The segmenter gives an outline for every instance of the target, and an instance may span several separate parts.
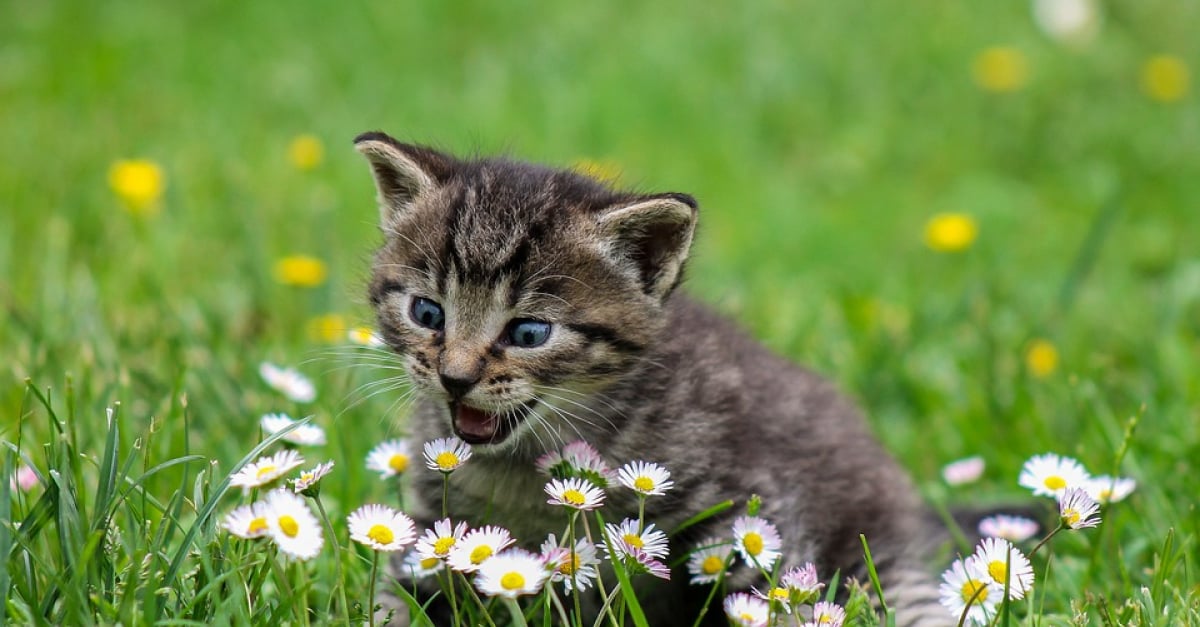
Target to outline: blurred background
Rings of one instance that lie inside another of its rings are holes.
[[[1158,485],[1142,502],[1148,538],[1173,524],[1197,530],[1189,460],[1200,459],[1200,209],[1200,110],[1198,97],[1200,2],[1167,0],[930,2],[511,2],[180,3],[2,0],[0,24],[0,411],[6,440],[47,430],[30,412],[24,381],[61,391],[70,381],[80,414],[98,422],[102,406],[120,400],[135,431],[159,432],[150,449],[169,456],[189,446],[227,465],[250,449],[262,411],[313,413],[333,434],[330,454],[355,460],[380,437],[402,432],[393,393],[371,396],[356,388],[373,375],[353,366],[345,329],[371,322],[363,293],[371,251],[380,241],[369,171],[350,145],[356,133],[375,129],[461,154],[495,154],[581,169],[637,189],[694,193],[701,205],[701,228],[685,289],[734,317],[774,349],[825,373],[862,400],[877,431],[931,495],[944,462],[976,453],[988,459],[987,488],[950,497],[964,501],[1019,496],[1015,472],[1029,455],[1049,450],[1077,456],[1097,472],[1111,470],[1129,417],[1142,416],[1122,471]],[[261,360],[297,365],[317,380],[321,399],[310,408],[288,407],[257,379]],[[189,432],[174,423],[183,393],[188,396]]]

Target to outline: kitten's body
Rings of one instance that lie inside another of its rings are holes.
[[[671,470],[675,489],[647,502],[647,519],[668,530],[711,505],[730,498],[740,506],[672,538],[672,559],[707,537],[728,537],[731,521],[751,494],[763,496],[762,516],[780,527],[786,566],[815,562],[823,574],[863,575],[860,533],[869,539],[889,601],[903,624],[949,624],[920,556],[912,553],[924,535],[923,511],[902,471],[870,435],[854,407],[824,380],[775,356],[717,315],[674,291],[692,237],[695,202],[683,195],[642,196],[616,192],[580,175],[498,160],[463,162],[370,133],[356,142],[375,168],[386,242],[377,257],[371,292],[384,334],[422,394],[410,425],[415,442],[457,434],[477,443],[472,461],[451,475],[449,510],[453,519],[502,525],[528,546],[535,546],[550,533],[562,534],[564,510],[547,504],[535,458],[572,440],[585,439],[614,464],[637,459],[660,463]],[[641,596],[652,625],[674,624],[695,615],[706,591],[688,584],[686,570],[676,569],[672,580]],[[441,517],[441,475],[416,472],[407,500],[411,513],[424,527]],[[620,490],[610,490],[605,512],[609,521],[636,515],[637,500]],[[542,336],[520,334],[547,323],[548,339],[535,346],[520,346]],[[734,587],[748,588],[756,580],[747,568],[732,577]],[[438,304],[438,317],[419,299]],[[719,608],[708,617],[723,624]]]

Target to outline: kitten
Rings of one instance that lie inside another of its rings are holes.
[[[659,463],[671,470],[674,490],[647,501],[647,519],[666,531],[708,507],[730,498],[740,505],[672,539],[672,560],[707,537],[730,537],[729,527],[751,493],[763,496],[762,516],[778,526],[784,541],[784,565],[816,563],[824,581],[836,571],[865,580],[859,533],[867,535],[888,602],[903,625],[953,624],[918,553],[928,526],[923,509],[905,475],[871,435],[855,406],[821,378],[776,356],[716,314],[676,291],[696,227],[697,205],[691,195],[624,193],[578,173],[500,159],[461,160],[425,147],[403,144],[382,133],[363,133],[354,143],[370,162],[377,187],[384,243],[375,258],[369,292],[383,336],[420,395],[409,424],[414,442],[455,435],[473,445],[473,459],[450,476],[449,513],[454,520],[502,525],[530,548],[564,527],[565,511],[547,503],[535,459],[578,438],[592,444],[614,465],[637,459]],[[692,624],[708,588],[689,585],[685,568],[677,568],[670,583],[649,582],[639,593],[651,625]],[[434,472],[414,472],[405,503],[418,523],[426,527],[441,518],[442,476]],[[636,517],[636,500],[624,491],[611,489],[605,511],[608,520]],[[743,567],[729,581],[735,590],[761,584]],[[705,617],[714,624],[726,624],[718,600]]]

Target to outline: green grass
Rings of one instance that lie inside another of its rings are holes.
[[[24,457],[42,472],[42,485],[28,494],[0,495],[0,554],[9,555],[0,590],[10,621],[43,623],[292,620],[303,589],[254,605],[234,580],[276,585],[268,572],[246,570],[246,548],[217,531],[206,511],[222,514],[237,502],[220,484],[259,440],[257,417],[267,411],[308,412],[272,394],[256,378],[260,360],[302,364],[322,392],[313,410],[332,437],[322,454],[339,462],[322,496],[337,526],[358,503],[395,497],[360,462],[377,441],[404,431],[390,409],[397,396],[354,391],[381,375],[310,338],[308,320],[328,312],[368,321],[362,286],[377,235],[370,178],[349,139],[368,128],[462,152],[498,152],[564,166],[582,158],[617,162],[628,185],[695,193],[703,211],[687,289],[737,318],[773,348],[826,373],[863,401],[877,432],[931,498],[964,505],[1029,499],[1014,481],[1023,460],[1045,450],[1076,456],[1093,471],[1135,476],[1140,488],[1094,531],[1056,539],[1050,579],[1018,622],[1155,625],[1200,623],[1195,464],[1200,452],[1200,106],[1199,4],[1161,0],[1104,2],[1105,22],[1097,40],[1082,48],[1060,46],[1032,26],[1026,2],[881,3],[430,3],[425,6],[372,0],[344,5],[278,3],[8,2],[0,28],[0,406],[8,470]],[[146,221],[130,217],[106,185],[110,163],[133,156],[158,161],[169,179],[161,214]],[[1012,45],[1029,60],[1030,82],[1014,94],[989,94],[971,83],[971,59],[992,45]],[[1139,89],[1142,63],[1163,52],[1190,62],[1194,88],[1178,103],[1155,102]],[[934,254],[920,240],[926,219],[942,211],[966,212],[980,223],[980,239],[964,254]],[[290,253],[316,254],[330,265],[330,279],[311,291],[277,285],[270,276],[273,260]],[[983,483],[949,492],[937,478],[942,463],[975,453],[989,462]],[[304,132],[324,140],[326,158],[314,172],[297,171],[286,160],[287,143]],[[1026,372],[1023,348],[1036,337],[1051,339],[1062,355],[1059,370],[1043,379]],[[336,577],[328,550],[306,573],[308,603],[323,609]],[[364,590],[371,558],[349,550],[347,589]],[[1140,417],[1118,468],[1118,450],[1133,416]],[[118,403],[114,425],[107,429],[104,409]]]

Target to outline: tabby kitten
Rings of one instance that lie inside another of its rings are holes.
[[[455,435],[473,445],[474,457],[450,477],[449,512],[454,520],[502,525],[531,546],[564,528],[564,511],[547,504],[535,459],[569,441],[585,439],[614,464],[640,458],[669,467],[676,488],[647,502],[647,519],[668,530],[712,504],[731,498],[740,506],[672,539],[672,560],[706,537],[726,537],[742,502],[752,493],[763,496],[763,516],[777,525],[784,539],[784,565],[817,564],[821,574],[864,575],[859,533],[868,537],[890,607],[897,609],[900,625],[951,623],[916,549],[924,534],[923,510],[903,472],[873,439],[855,407],[823,379],[776,356],[716,314],[676,291],[695,231],[698,204],[690,195],[673,193],[647,195],[620,191],[578,173],[494,158],[462,160],[373,131],[354,141],[373,169],[385,242],[376,254],[369,291],[381,332],[420,395],[409,425],[414,442]],[[669,582],[649,581],[639,593],[652,625],[691,624],[708,589],[689,585],[686,570],[680,567]],[[427,527],[441,517],[441,474],[418,471],[410,483],[406,503],[417,522]],[[605,508],[608,520],[636,517],[636,499],[614,489]],[[756,584],[755,574],[743,568],[730,579],[736,589]],[[706,615],[715,624],[726,623],[718,605]]]

